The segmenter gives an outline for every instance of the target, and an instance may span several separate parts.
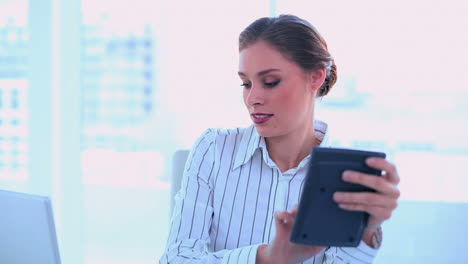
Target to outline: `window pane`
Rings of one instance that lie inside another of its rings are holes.
[[[385,150],[393,161],[397,162],[402,178],[400,186],[403,200],[461,201],[468,202],[468,193],[462,189],[468,182],[459,172],[468,170],[468,141],[464,139],[468,133],[467,112],[468,89],[463,85],[468,82],[468,76],[463,71],[468,68],[468,37],[463,33],[468,26],[466,15],[468,7],[463,1],[436,2],[416,1],[407,2],[399,1],[381,2],[361,0],[357,1],[321,2],[299,1],[278,1],[278,13],[292,13],[304,18],[314,24],[326,40],[338,67],[338,82],[329,95],[319,102],[316,117],[330,122],[336,146]],[[422,181],[427,188],[419,188]]]
[[[160,137],[151,137],[155,132],[162,134],[166,131],[160,129],[156,131],[152,128],[156,107],[156,77],[154,67],[157,57],[155,53],[156,40],[150,17],[143,15],[129,17],[125,8],[115,8],[114,2],[98,5],[93,1],[83,1],[82,81],[83,103],[83,135],[82,140],[83,178],[84,184],[96,184],[134,186],[165,186],[160,182],[164,168]],[[159,8],[155,5],[145,4],[148,9]],[[95,157],[106,157],[97,162]]]
[[[27,170],[28,162],[28,102],[27,98],[28,84],[28,47],[29,43],[28,38],[28,5],[27,1],[6,1],[0,1],[0,132],[0,180],[9,180],[7,181],[0,181],[0,186],[9,186],[10,189],[17,189],[17,182],[26,182],[28,178]]]

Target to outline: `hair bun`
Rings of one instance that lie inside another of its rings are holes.
[[[328,71],[327,76],[324,82],[320,88],[319,90],[319,94],[317,95],[321,96],[319,97],[327,95],[336,82],[337,80],[337,69],[336,64],[335,64],[333,59],[332,58],[330,68],[326,70]]]

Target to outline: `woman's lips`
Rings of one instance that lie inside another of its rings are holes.
[[[262,124],[268,121],[273,115],[273,114],[258,113],[255,113],[251,114],[251,116],[252,119],[255,124]]]

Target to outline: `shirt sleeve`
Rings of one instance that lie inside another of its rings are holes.
[[[369,264],[373,263],[373,261],[377,254],[378,250],[370,247],[361,240],[359,245],[356,247],[331,247],[325,251],[324,262],[322,263],[331,264]]]
[[[216,252],[209,251],[210,237],[210,231],[212,223],[213,211],[213,176],[215,164],[216,138],[216,131],[209,129],[196,141],[188,157],[185,167],[180,190],[175,197],[175,205],[170,227],[166,250],[160,259],[159,263],[208,263],[212,264],[221,263],[255,263],[257,249],[259,245],[254,245],[228,250],[224,249]]]

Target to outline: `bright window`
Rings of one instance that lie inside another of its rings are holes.
[[[284,1],[278,0],[278,13],[291,13],[305,18],[317,27],[326,40],[338,66],[338,84],[319,105],[317,117],[331,122],[336,145],[367,149],[384,149],[392,160],[397,163],[402,177],[400,186],[403,200],[468,202],[468,194],[463,187],[468,185],[468,179],[463,172],[468,171],[468,142],[465,138],[468,132],[467,112],[468,90],[465,85],[468,81],[468,76],[463,71],[468,68],[468,37],[463,33],[468,25],[465,15],[468,8],[464,2],[454,0],[442,3],[437,1],[381,2],[363,0],[350,2],[342,1],[336,2]]]
[[[27,26],[28,20],[28,8],[27,1],[0,1],[0,132],[0,181],[5,181],[5,184],[11,183],[11,185],[18,187],[15,183],[27,181],[28,177],[28,97],[28,30]]]

